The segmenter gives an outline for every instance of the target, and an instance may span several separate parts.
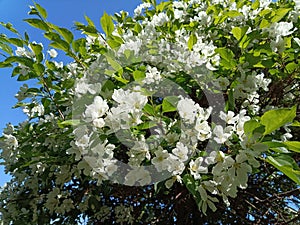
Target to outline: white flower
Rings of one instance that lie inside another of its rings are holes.
[[[200,106],[198,112],[199,114],[197,118],[199,121],[203,121],[208,120],[209,116],[210,117],[212,111],[212,107],[211,106],[209,107],[205,110],[201,107]]]
[[[300,10],[300,0],[294,0],[295,4],[295,9]]]
[[[125,177],[125,181],[124,184],[129,186],[138,185],[136,184],[138,181],[141,186],[147,185],[151,183],[151,177],[149,171],[145,170],[144,167],[133,167]]]
[[[101,85],[99,84],[88,84],[88,82],[86,78],[84,77],[78,81],[76,82],[75,87],[75,92],[79,98],[82,94],[86,94],[88,92],[93,95],[96,94],[96,90],[98,89],[99,90],[101,89]]]
[[[56,58],[58,54],[56,50],[55,49],[51,49],[47,51],[51,58]]]
[[[203,157],[198,157],[195,161],[193,160],[190,161],[189,165],[189,169],[195,180],[196,179],[200,179],[201,176],[200,173],[206,173],[208,172],[208,168],[206,166],[202,166],[203,161],[204,161]]]
[[[144,80],[143,79],[143,83],[149,84],[159,81],[161,78],[160,72],[158,71],[156,67],[152,67],[148,66],[147,69],[146,76]]]
[[[193,123],[197,114],[197,113],[199,109],[200,108],[198,104],[197,104],[191,99],[185,98],[181,98],[183,99],[179,100],[177,107],[178,112],[179,110],[179,115],[184,119],[191,123]]]
[[[44,106],[41,104],[34,106],[31,110],[31,115],[34,115],[36,112],[38,116],[40,116],[44,115]]]
[[[15,52],[16,56],[22,56],[26,54],[26,49],[23,47],[17,47],[16,51]]]
[[[137,16],[138,16],[142,13],[143,9],[150,8],[151,7],[151,3],[144,3],[140,4],[140,5],[135,8],[137,9],[134,9],[134,15]]]
[[[60,69],[62,69],[64,65],[63,66],[63,62],[58,62],[54,61],[55,66]]]
[[[229,167],[233,165],[235,161],[234,160],[231,156],[225,156],[224,152],[218,151],[216,155],[215,160],[218,163],[213,167],[212,172],[214,176],[222,176],[222,171],[226,171]]]
[[[151,23],[155,26],[160,26],[164,24],[164,23],[169,21],[169,19],[167,15],[164,13],[162,12],[157,15],[155,14],[152,19]]]
[[[104,119],[103,118],[99,118],[94,120],[93,121],[93,125],[98,128],[100,128],[104,127],[105,123]]]
[[[195,127],[195,128],[198,132],[197,138],[199,139],[197,140],[204,141],[210,138],[211,136],[211,129],[207,121],[204,121],[200,123],[197,120]]]
[[[248,158],[246,154],[241,153],[236,156],[236,161],[233,165],[228,171],[229,176],[233,179],[234,179],[234,183],[241,188],[246,188],[247,186],[248,177],[248,173],[252,172],[252,168],[251,167],[246,161]]]
[[[112,97],[113,100],[120,104],[126,104],[127,100],[128,100],[128,96],[130,93],[130,91],[128,90],[124,91],[126,90],[120,89],[115,89],[113,94]]]
[[[88,122],[90,118],[93,122],[93,120],[98,119],[104,115],[107,111],[109,108],[105,99],[104,101],[100,96],[96,96],[92,104],[87,106],[84,115],[87,119],[88,117]]]
[[[105,166],[105,171],[108,176],[112,176],[113,173],[117,171],[118,167],[116,164],[116,160],[103,159],[103,166]]]
[[[172,3],[174,8],[183,8],[183,9],[187,7],[187,4],[181,1],[173,1]]]
[[[270,90],[268,89],[268,85],[270,84],[272,80],[267,78],[264,78],[264,74],[262,73],[259,74],[255,76],[256,80],[256,82],[257,86],[261,88],[265,91],[266,91]]]
[[[167,170],[171,173],[172,173],[173,176],[182,174],[183,170],[184,172],[185,167],[184,163],[177,159],[179,158],[171,154],[170,155],[167,160],[168,160],[168,168]]]
[[[222,90],[226,90],[229,84],[230,84],[229,80],[225,77],[222,77],[218,78],[218,81],[220,86]]]
[[[88,134],[86,134],[84,135],[75,141],[75,145],[79,147],[84,148],[88,147],[89,145],[90,138]]]
[[[284,51],[285,47],[285,43],[284,39],[280,36],[277,36],[274,41],[273,39],[270,44],[271,47],[274,52],[282,53]]]
[[[175,19],[179,19],[182,18],[182,17],[184,13],[183,11],[178,9],[174,9],[174,15]]]
[[[10,134],[6,135],[8,134],[3,134],[3,135],[5,138],[5,142],[8,146],[12,146],[14,149],[18,147],[18,142],[15,136],[14,136]]]
[[[30,58],[34,57],[34,53],[27,50],[23,47],[17,47],[16,51],[15,52],[16,56],[24,56]]]
[[[162,171],[167,169],[168,167],[168,162],[169,152],[168,154],[167,150],[164,150],[160,147],[155,153],[156,157],[154,157],[151,161],[153,165],[154,165],[158,172],[162,172]]]
[[[130,108],[137,109],[142,109],[146,104],[148,100],[147,97],[138,92],[133,92],[129,94],[126,104],[129,105]]]
[[[142,40],[138,39],[133,39],[135,40],[129,40],[122,44],[119,49],[118,52],[119,54],[123,54],[125,51],[126,50],[132,50],[137,54],[139,53],[140,49],[143,44]]]
[[[280,36],[287,36],[293,33],[296,29],[295,27],[295,29],[291,31],[291,30],[293,27],[293,23],[291,22],[280,22],[278,23],[274,23],[270,26],[269,30],[270,29],[271,34],[275,36],[275,37]]]
[[[238,119],[238,117],[234,117],[234,112],[230,111],[227,112],[227,114],[222,111],[220,113],[220,118],[226,122],[228,124],[235,124]]]
[[[180,161],[185,162],[187,159],[188,161],[188,152],[189,152],[187,147],[182,143],[181,142],[177,142],[176,147],[176,148],[172,150],[172,152]]]
[[[226,141],[228,140],[228,139],[231,135],[231,133],[225,132],[227,131],[222,129],[224,128],[220,125],[218,125],[214,128],[213,133],[215,135],[214,139],[218,144],[222,144]]]
[[[175,182],[175,181],[179,181],[177,182],[182,183],[182,179],[181,176],[177,175],[175,176],[173,176],[165,182],[165,184],[166,188],[170,189],[173,185]]]

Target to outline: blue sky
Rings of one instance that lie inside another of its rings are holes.
[[[112,14],[124,10],[132,14],[135,7],[141,3],[141,0],[36,0],[36,2],[45,8],[48,13],[48,21],[55,24],[72,30],[76,32],[73,27],[74,21],[85,22],[84,15],[89,16],[100,29],[100,18],[105,10],[108,14]],[[0,68],[0,133],[8,122],[10,122],[15,125],[24,120],[25,118],[21,110],[16,109],[12,109],[12,107],[16,102],[14,96],[22,84],[21,82],[17,82],[16,79],[11,77],[11,70]],[[29,35],[32,41],[43,42],[42,31],[32,28],[23,21],[23,19],[28,18],[29,5],[33,5],[33,1],[29,0],[0,0],[0,21],[5,23],[9,22],[13,24],[16,29],[21,33],[27,32]],[[0,165],[0,186],[1,186],[10,179],[8,175],[4,173],[4,168]],[[0,33],[3,33],[10,37],[14,35],[1,27],[0,28]]]

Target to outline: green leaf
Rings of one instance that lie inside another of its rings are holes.
[[[160,2],[162,3],[158,3],[160,4],[156,6],[156,10],[157,12],[161,12],[165,10],[171,3],[172,2]]]
[[[183,181],[185,185],[189,191],[193,196],[195,198],[198,194],[199,196],[198,190],[197,192],[197,187],[195,183],[195,181],[191,175],[189,174],[187,174],[183,176]]]
[[[12,32],[18,34],[18,32],[13,26],[11,23],[6,23],[0,22],[0,26],[1,25]]]
[[[123,73],[123,69],[121,65],[116,61],[112,58],[108,56],[106,56],[108,62],[117,73],[121,74]]]
[[[68,52],[70,48],[70,45],[65,41],[61,39],[57,39],[59,40],[56,40],[49,44],[51,45],[48,46],[51,46],[55,48],[60,49],[66,52]]]
[[[260,4],[260,0],[254,0],[256,1],[252,1],[251,9],[252,8],[253,10],[257,10],[255,9],[259,8]]]
[[[113,92],[114,88],[115,90],[115,85],[111,80],[107,80],[107,82],[106,80],[103,86],[102,85],[101,91],[105,92],[109,91]]]
[[[245,26],[247,27],[241,27],[243,28],[237,27],[232,28],[232,32],[234,37],[239,41],[242,39],[248,30],[249,27]]]
[[[34,3],[35,7],[41,16],[45,19],[47,18],[47,12],[42,6],[37,3]]]
[[[172,112],[177,111],[177,107],[176,106],[178,102],[178,97],[176,96],[168,96],[163,99],[162,106],[162,110],[163,114],[165,112]]]
[[[73,36],[72,32],[65,28],[59,28],[57,31],[60,33],[67,43],[71,44],[73,40],[74,36]]]
[[[142,26],[138,23],[136,23],[134,27],[134,30],[137,34],[141,32],[142,30]]]
[[[242,15],[242,13],[241,13],[236,10],[231,10],[229,11],[224,13],[224,15],[232,18],[237,17]]]
[[[85,38],[81,38],[76,40],[72,43],[72,46],[75,52],[79,52],[81,48],[85,48],[86,46],[86,40]]]
[[[155,116],[156,115],[155,110],[153,106],[147,103],[144,107],[144,111],[149,114]]]
[[[33,67],[36,73],[36,74],[41,75],[44,73],[45,69],[44,65],[40,63],[36,63],[38,64],[33,64]]]
[[[79,30],[83,31],[84,33],[95,37],[99,37],[99,36],[98,32],[96,28],[91,26],[85,26],[84,24],[77,22],[75,22],[76,29]]]
[[[260,127],[262,125],[259,122],[254,119],[252,119],[250,120],[245,122],[244,125],[244,130],[245,134],[249,137],[252,137],[253,133],[255,130],[256,129]]]
[[[33,64],[34,63],[32,59],[26,57],[12,56],[7,58],[6,59],[4,62],[5,64],[16,63],[16,62],[26,66],[30,68],[32,68]]]
[[[100,20],[101,25],[103,30],[107,36],[110,36],[112,33],[114,29],[114,26],[111,16],[109,16],[105,11],[104,14]]]
[[[272,24],[273,23],[279,22],[286,14],[287,16],[287,13],[292,9],[290,8],[278,8],[280,9],[276,10],[275,15],[271,20]]]
[[[188,47],[190,51],[191,51],[193,47],[197,42],[197,37],[194,33],[192,34],[191,34],[188,40]]]
[[[110,37],[111,38],[107,40],[107,42],[112,49],[114,49],[122,45],[120,44],[123,44],[123,40],[119,37],[111,35]]]
[[[300,122],[299,121],[295,121],[290,125],[296,127],[300,127]]]
[[[292,158],[286,155],[281,155],[278,157],[267,156],[266,161],[270,164],[272,165],[287,176],[292,180],[298,184],[300,184],[300,171],[299,169],[298,171],[299,167],[296,171],[294,167],[296,163],[294,162]],[[283,157],[284,156],[286,157]]]
[[[299,69],[299,65],[297,63],[293,62],[289,63],[288,63],[285,68],[289,74],[293,73],[298,67]]]
[[[135,81],[143,80],[145,77],[145,73],[142,71],[137,70],[133,72],[133,76]]]
[[[300,153],[300,142],[298,141],[287,141],[282,143],[285,144],[289,150],[299,153]]]
[[[25,23],[26,22],[33,27],[47,31],[49,30],[49,26],[43,21],[42,20],[33,18],[34,19],[24,19]]]
[[[21,39],[15,38],[9,38],[8,41],[12,44],[19,47],[23,47],[23,41]]]
[[[234,93],[233,89],[230,89],[228,95],[228,101],[226,103],[227,111],[229,110],[234,111],[235,107],[235,100],[234,95],[233,91]]]
[[[11,67],[13,66],[9,63],[0,62],[0,68],[4,68]]]
[[[274,148],[285,147],[287,146],[283,143],[281,142],[265,141],[267,142],[261,142],[266,145],[270,148]]]
[[[264,19],[263,18],[260,24],[260,29],[266,28],[270,26],[270,22],[268,20]]]
[[[32,50],[33,50],[34,53],[36,57],[37,61],[37,62],[41,62],[43,60],[43,56],[42,51],[43,49],[41,45],[32,43],[30,45]]]
[[[286,124],[293,121],[293,120],[296,116],[296,112],[297,106],[295,106],[290,109],[279,109],[271,110],[265,113],[264,114],[261,118],[261,125],[262,123],[265,127],[265,131],[263,135],[265,135],[269,134],[274,131]]]
[[[217,48],[219,49],[215,49],[215,52],[220,54],[221,59],[222,57],[221,63],[225,68],[230,69],[235,68],[237,63],[236,64],[236,60],[234,58],[234,54],[230,49],[224,48]]]
[[[29,41],[29,36],[27,32],[24,32],[25,41],[28,43]]]
[[[61,128],[63,128],[67,126],[78,126],[80,124],[80,120],[79,120],[73,119],[75,120],[67,120],[60,122],[58,122],[58,126]]]
[[[30,79],[30,78],[29,74],[23,75],[22,74],[20,75],[19,76],[17,80],[18,81],[25,81],[29,79]]]
[[[89,26],[94,27],[96,27],[93,21],[86,15],[84,16],[86,20],[87,21]]]
[[[148,121],[143,123],[138,125],[137,128],[140,130],[146,130],[156,126],[158,125],[154,122],[152,121]]]
[[[0,49],[1,49],[10,55],[14,54],[13,53],[13,52],[12,48],[8,45],[0,42]]]
[[[59,35],[60,34],[58,34],[54,32],[46,32],[44,35],[46,38],[53,41],[61,39]]]

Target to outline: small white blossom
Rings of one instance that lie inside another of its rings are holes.
[[[47,51],[51,58],[56,58],[58,54],[56,50],[55,49],[51,49]]]
[[[215,135],[214,139],[218,144],[222,144],[226,141],[228,140],[228,139],[231,135],[231,133],[226,132],[221,125],[218,125],[214,128],[213,133]]]
[[[177,142],[176,147],[176,148],[172,150],[172,152],[180,161],[185,162],[187,159],[188,161],[188,155],[189,151],[187,147],[182,143],[181,142]]]
[[[156,155],[151,161],[153,165],[154,165],[158,172],[162,172],[162,171],[167,169],[168,167],[168,162],[169,152],[168,154],[167,150],[164,150],[160,147],[159,149],[155,151],[155,155]]]
[[[103,100],[100,96],[96,96],[92,104],[87,106],[84,114],[85,118],[89,121],[90,118],[93,121],[100,118],[101,117],[108,111],[109,107],[107,104],[106,100]],[[97,125],[97,122],[96,123]]]
[[[6,135],[8,134],[3,134],[3,135],[5,138],[5,143],[9,146],[14,148],[14,149],[18,147],[18,142],[15,136],[14,136],[10,134]]]
[[[233,116],[235,115],[234,112],[230,111],[227,112],[227,114],[222,111],[220,113],[220,118],[228,124],[235,124],[237,122],[238,118],[238,117]]]
[[[198,157],[195,161],[193,160],[190,161],[189,165],[189,169],[195,180],[196,179],[200,179],[201,175],[199,174],[203,173],[207,173],[208,171],[208,167],[206,166],[202,166],[203,162],[204,162],[204,158],[202,157]]]
[[[197,104],[191,99],[186,98],[182,98],[178,103],[177,108],[181,117],[182,118],[186,120],[190,123],[193,123],[197,114],[197,113],[199,109],[200,108],[198,104]]]
[[[151,183],[151,177],[149,171],[145,170],[144,167],[133,167],[125,177],[125,181],[124,184],[130,186],[137,185],[137,183],[138,181],[141,186],[147,185]]]

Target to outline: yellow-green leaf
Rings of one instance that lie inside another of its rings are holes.
[[[261,118],[261,125],[262,123],[265,127],[265,130],[264,135],[270,134],[272,132],[276,130],[286,124],[293,121],[293,120],[296,116],[296,112],[297,106],[295,106],[290,109],[279,109],[271,110],[265,113],[264,114]]]
[[[101,19],[100,20],[102,28],[106,35],[109,36],[111,35],[114,29],[114,26],[111,16],[109,16],[105,11]]]
[[[37,3],[33,4],[35,5],[35,7],[41,16],[45,19],[47,18],[47,12],[42,6]]]

